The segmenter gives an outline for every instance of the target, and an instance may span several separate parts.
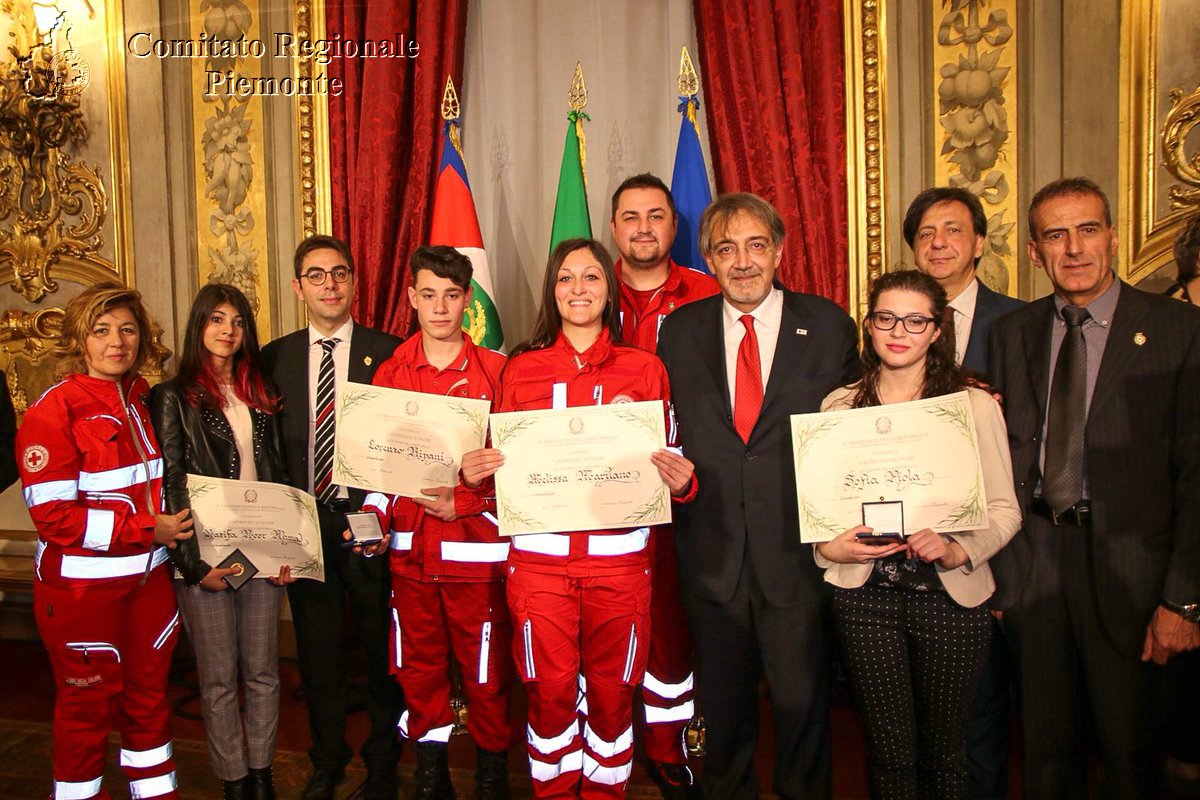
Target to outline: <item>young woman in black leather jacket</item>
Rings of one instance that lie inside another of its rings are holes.
[[[280,404],[278,394],[261,371],[253,313],[244,294],[232,286],[212,283],[201,289],[194,300],[184,337],[179,375],[155,388],[151,398],[153,424],[164,452],[163,494],[166,507],[173,512],[188,508],[187,473],[230,479],[284,482],[275,412]],[[223,580],[235,571],[217,568],[202,559],[195,537],[170,551],[177,572],[176,595],[196,655],[210,759],[228,800],[274,800],[270,762],[274,757],[279,697],[277,626],[284,585],[292,580],[286,565],[277,576],[247,581],[236,593]],[[245,697],[245,720],[240,713],[237,682],[240,663]]]

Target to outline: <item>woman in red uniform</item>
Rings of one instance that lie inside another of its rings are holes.
[[[643,528],[513,536],[508,563],[508,603],[514,626],[513,655],[528,693],[528,749],[535,797],[622,797],[632,765],[631,695],[643,678],[649,638],[650,563],[647,547],[650,530]],[[530,339],[515,349],[502,376],[498,412],[658,400],[669,408],[667,371],[655,355],[623,343],[620,338],[619,287],[610,257],[599,243],[585,238],[562,241],[551,254],[545,277],[543,303]],[[687,499],[695,490],[691,463],[675,452],[663,449],[653,455],[654,462],[676,499]],[[463,478],[471,486],[495,471],[504,459],[499,450],[490,449],[464,455]]]
[[[67,305],[57,354],[61,380],[29,408],[16,439],[25,499],[38,532],[34,593],[36,621],[53,666],[57,690],[54,726],[54,799],[86,800],[111,797],[101,786],[110,729],[117,726],[121,735],[120,763],[127,775],[131,798],[176,798],[166,685],[179,617],[168,571],[166,546],[191,536],[187,510],[174,515],[156,514],[161,507],[161,454],[151,427],[147,405],[148,383],[137,374],[150,350],[150,323],[137,291],[107,281],[84,290]]]

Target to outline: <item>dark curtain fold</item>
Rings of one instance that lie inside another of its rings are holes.
[[[848,307],[846,179],[845,89],[842,3],[825,0],[693,0],[712,159],[718,192],[750,191],[768,199],[778,208],[785,222],[788,238],[778,276],[787,288],[822,295]]]
[[[408,333],[412,315],[405,291],[410,282],[407,265],[411,252],[428,238],[442,122],[440,104],[447,74],[461,87],[466,20],[467,0],[392,0],[368,3],[362,0],[328,0],[326,7],[327,36],[340,35],[343,41],[395,41],[401,36],[420,45],[417,58],[335,57],[329,65],[329,76],[341,79],[345,87],[341,96],[329,96],[331,192],[333,234],[349,242],[357,267],[357,292],[353,308],[356,321],[400,335]]]

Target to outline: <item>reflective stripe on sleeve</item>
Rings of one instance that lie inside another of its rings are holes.
[[[162,478],[162,458],[153,458],[148,462],[149,470],[142,463],[100,472],[79,472],[79,490],[86,492],[116,491],[145,483],[149,480]]]
[[[55,501],[73,501],[78,497],[79,484],[78,480],[60,480],[38,483],[25,487],[23,491],[24,497],[27,507],[31,508],[44,503]]]
[[[111,544],[114,532],[115,518],[115,512],[107,509],[88,509],[86,526],[84,534],[83,547],[99,551],[107,551]]]

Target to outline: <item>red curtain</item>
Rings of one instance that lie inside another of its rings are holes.
[[[693,0],[712,159],[718,192],[750,191],[769,199],[783,216],[788,236],[778,278],[790,289],[823,295],[847,307],[847,213],[843,27],[842,3],[825,0]]]
[[[355,258],[357,289],[353,312],[357,322],[403,335],[409,332],[412,314],[406,295],[409,278],[407,263],[413,249],[427,241],[441,128],[440,104],[447,74],[461,87],[467,0],[388,0],[384,3],[361,0],[328,0],[326,7],[327,37],[339,34],[343,42],[405,39],[404,53],[412,40],[420,46],[417,58],[335,57],[329,65],[329,75],[344,82],[343,95],[329,97],[333,235],[348,241]]]

